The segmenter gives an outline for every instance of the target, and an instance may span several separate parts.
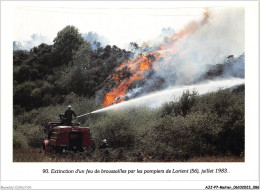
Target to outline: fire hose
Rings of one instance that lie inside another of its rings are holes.
[[[76,117],[76,119],[87,115],[90,115],[92,113],[85,113],[87,114],[83,114],[81,115]]]

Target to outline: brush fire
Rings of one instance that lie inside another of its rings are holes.
[[[124,62],[116,68],[114,73],[109,77],[115,84],[111,91],[107,92],[104,97],[103,107],[105,108],[78,116],[77,118],[112,109],[116,107],[127,107],[132,104],[137,105],[141,102],[151,107],[156,103],[160,105],[165,102],[172,101],[172,97],[180,97],[184,90],[188,89],[192,90],[196,89],[200,94],[204,94],[210,91],[214,91],[219,88],[236,86],[244,83],[244,54],[240,52],[235,54],[238,56],[222,54],[222,58],[220,52],[215,52],[220,58],[217,62],[221,60],[223,64],[212,62],[212,58],[214,58],[214,51],[219,48],[218,43],[212,39],[212,27],[218,36],[219,31],[213,23],[215,18],[207,8],[200,21],[192,21],[183,29],[169,36],[164,36],[163,40],[157,42],[150,47],[147,42],[143,48],[136,48],[135,54],[128,60]],[[90,128],[81,128],[77,122],[70,126],[63,126],[61,122],[51,122],[48,127],[48,138],[44,142],[44,148],[47,153],[54,149],[66,149],[70,150],[77,149],[81,150],[90,147],[94,150],[95,144],[90,135]],[[103,140],[104,147],[108,147],[106,140]],[[206,46],[210,51],[205,51],[202,46]],[[218,79],[210,82],[209,79]],[[227,51],[229,54],[233,52]],[[208,60],[210,56],[211,62]],[[221,81],[218,77],[222,77]]]
[[[206,10],[203,19],[199,22],[194,21],[190,23],[182,30],[178,33],[174,34],[171,36],[165,39],[161,46],[150,48],[154,50],[141,53],[135,58],[129,60],[121,64],[116,70],[119,74],[114,74],[112,77],[118,85],[117,87],[113,88],[113,90],[105,95],[104,106],[106,107],[112,105],[112,104],[121,102],[125,100],[129,88],[132,83],[141,79],[145,79],[145,73],[149,72],[149,71],[158,69],[158,67],[166,67],[167,65],[174,64],[172,61],[172,56],[177,56],[177,54],[184,54],[184,52],[179,52],[175,45],[177,41],[195,32],[201,27],[207,23],[209,18],[209,10]],[[121,76],[124,68],[126,68],[130,71],[131,75],[128,79],[120,79],[120,74]]]
[[[218,27],[219,23],[211,24],[217,20],[216,15],[211,14],[210,9],[205,9],[201,20],[191,22],[182,30],[169,36],[164,36],[164,38],[150,47],[146,44],[145,47],[138,49],[133,57],[123,63],[116,69],[114,74],[110,76],[110,80],[114,81],[115,84],[111,91],[107,92],[104,97],[103,107],[107,107],[127,100],[145,95],[151,92],[169,88],[169,87],[194,84],[203,80],[207,79],[207,72],[212,69],[212,65],[230,56],[224,47],[219,47],[219,42],[214,39],[215,37],[212,33],[213,28],[217,34],[219,29],[215,29],[216,25]],[[227,40],[225,37],[226,43],[230,43],[231,38]],[[236,55],[240,55],[244,52],[240,52]],[[124,75],[127,70],[128,76]],[[221,56],[218,50],[221,49]],[[208,51],[204,49],[208,47]],[[244,72],[243,70],[238,72]]]

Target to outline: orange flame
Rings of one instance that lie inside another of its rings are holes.
[[[107,107],[107,106],[124,101],[128,91],[129,87],[132,83],[136,81],[144,78],[144,73],[152,69],[156,69],[160,66],[156,65],[160,63],[156,62],[161,58],[165,58],[162,64],[173,64],[170,58],[178,52],[178,51],[175,45],[176,42],[181,39],[185,36],[195,33],[200,27],[207,23],[209,16],[209,11],[207,8],[203,16],[204,16],[201,22],[197,22],[193,21],[188,24],[185,28],[178,33],[173,34],[170,38],[167,38],[167,42],[159,47],[155,50],[153,52],[141,54],[134,59],[131,59],[127,61],[122,63],[116,70],[118,72],[122,71],[122,69],[126,67],[131,72],[131,76],[126,79],[120,80],[120,77],[117,73],[112,76],[116,83],[121,83],[116,87],[114,87],[112,91],[107,93],[105,97],[103,106]],[[186,52],[179,52],[180,56]]]

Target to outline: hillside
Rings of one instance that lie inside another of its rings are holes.
[[[205,81],[229,78],[244,78],[244,54],[236,57],[227,53],[224,59],[216,63],[205,62],[199,69],[193,69],[191,73],[183,66],[190,61],[184,62],[190,55],[174,51],[176,39],[184,37],[177,32],[161,46],[140,47],[134,42],[130,43],[131,51],[121,49],[114,45],[103,45],[99,42],[87,41],[75,26],[67,26],[56,35],[53,45],[42,44],[29,50],[14,50],[13,55],[13,101],[14,119],[13,132],[14,161],[134,161],[181,161],[198,160],[202,161],[211,157],[216,160],[227,161],[235,160],[244,161],[244,101],[245,93],[243,85],[229,89],[219,89],[215,92],[200,94],[198,92],[184,91],[179,100],[169,101],[155,108],[133,105],[131,109],[120,111],[112,111],[96,114],[78,119],[82,126],[89,126],[97,146],[106,138],[110,147],[106,150],[97,150],[93,153],[81,153],[77,159],[73,153],[64,154],[62,160],[57,159],[55,155],[45,157],[43,153],[35,160],[26,154],[32,150],[39,150],[46,135],[44,131],[49,121],[57,121],[59,113],[64,113],[66,107],[70,104],[78,115],[94,111],[98,109],[139,97],[174,86],[198,84]],[[197,27],[202,26],[206,23],[200,22]],[[182,41],[183,46],[188,45]],[[179,64],[171,64],[175,61]]]

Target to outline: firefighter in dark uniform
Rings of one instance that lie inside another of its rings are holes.
[[[69,127],[71,124],[72,118],[72,114],[75,118],[76,116],[76,115],[74,111],[72,110],[70,105],[69,105],[67,110],[66,110],[64,115],[66,119],[66,123]]]

